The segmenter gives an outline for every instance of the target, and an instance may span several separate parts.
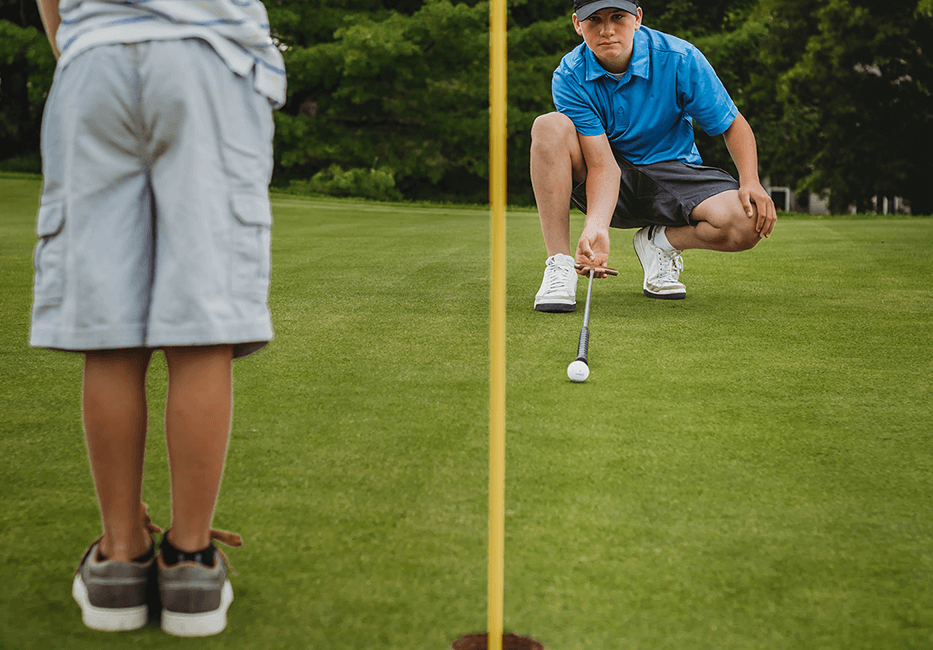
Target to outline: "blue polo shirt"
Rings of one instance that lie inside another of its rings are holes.
[[[619,80],[606,71],[584,43],[567,54],[553,74],[552,91],[556,109],[570,118],[580,134],[590,136],[606,134],[611,146],[633,164],[640,165],[673,160],[699,164],[703,162],[694,141],[693,120],[708,134],[714,136],[723,133],[734,121],[738,110],[710,64],[698,49],[684,40],[643,26],[635,32],[633,58],[627,70]]]

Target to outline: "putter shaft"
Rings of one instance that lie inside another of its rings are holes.
[[[594,269],[590,267],[587,295],[585,306],[584,318],[583,327],[587,328],[588,327],[590,312],[590,306],[591,292],[593,283],[594,273]]]
[[[583,325],[581,329],[578,344],[578,350],[576,359],[588,364],[588,350],[589,332],[588,327],[590,312],[591,293],[594,274],[594,269],[590,268],[586,302],[585,304],[584,319]]]

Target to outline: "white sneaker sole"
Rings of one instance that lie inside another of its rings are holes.
[[[644,295],[651,298],[673,300],[685,299],[686,295],[685,289],[678,290],[674,289],[670,290],[664,290],[657,292],[650,291],[647,287],[643,287],[643,291]]]
[[[575,299],[563,299],[547,298],[540,301],[540,303],[538,298],[535,299],[534,310],[542,312],[565,313],[575,311],[576,305]]]
[[[82,619],[85,625],[92,629],[103,631],[122,631],[138,629],[145,626],[148,622],[148,605],[126,608],[102,608],[92,605],[89,598],[87,589],[79,574],[74,580],[72,594],[82,611]]]
[[[186,613],[172,612],[163,608],[161,616],[161,624],[163,631],[174,636],[189,637],[209,636],[217,634],[225,629],[227,622],[226,612],[233,600],[233,592],[231,584],[228,579],[222,588],[220,605],[217,610],[200,613]]]

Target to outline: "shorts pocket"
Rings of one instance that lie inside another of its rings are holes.
[[[652,200],[656,197],[660,190],[658,183],[645,173],[638,171],[635,183],[636,198],[640,200]]]
[[[64,273],[66,249],[66,239],[63,234],[65,219],[65,208],[61,203],[40,205],[37,222],[37,234],[40,238],[34,250],[33,262],[35,274],[34,291],[34,303],[39,304],[53,304],[61,301],[64,290]]]
[[[234,217],[232,241],[232,292],[237,295],[259,297],[268,296],[270,276],[270,249],[272,218],[268,197],[250,194],[234,194],[231,200],[231,207]]]

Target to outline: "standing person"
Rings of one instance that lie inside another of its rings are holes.
[[[74,577],[73,592],[87,626],[103,630],[135,629],[147,623],[150,602],[160,593],[163,630],[177,636],[203,636],[223,631],[233,594],[222,557],[211,540],[239,546],[238,535],[210,529],[231,432],[232,360],[262,348],[273,336],[268,305],[271,215],[268,192],[272,168],[273,109],[284,104],[286,80],[282,57],[271,39],[265,6],[257,0],[172,1],[38,0],[44,24],[58,62],[42,126],[43,189],[39,213],[31,346],[84,353],[82,411],[88,454],[103,523],[103,535],[88,548]],[[146,372],[154,349],[163,349],[169,374],[165,423],[172,492],[172,522],[156,553],[152,532],[162,532],[150,521],[141,499],[147,419]]]
[[[755,136],[704,56],[689,42],[642,26],[643,12],[635,0],[575,0],[574,29],[585,41],[565,56],[553,75],[552,90],[557,112],[539,116],[532,127],[531,177],[548,257],[543,280],[533,306],[540,312],[566,312],[575,310],[577,277],[586,270],[574,271],[574,265],[606,266],[610,248],[609,228],[639,228],[632,243],[644,271],[643,292],[650,298],[683,299],[687,292],[679,277],[683,264],[681,252],[688,249],[735,251],[750,249],[772,233],[777,218],[773,202],[759,181]],[[704,166],[694,141],[693,121],[711,135],[722,134],[740,176],[738,181],[722,170]],[[572,258],[569,229],[569,207],[572,202],[586,214],[584,228]]]

